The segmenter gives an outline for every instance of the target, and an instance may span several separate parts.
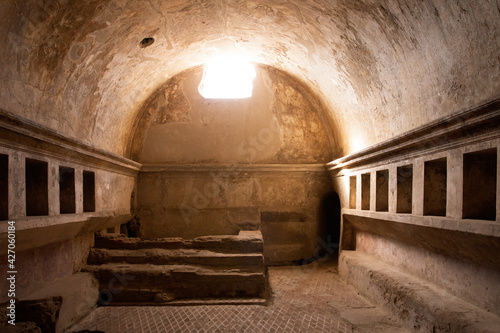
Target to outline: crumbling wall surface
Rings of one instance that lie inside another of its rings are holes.
[[[192,238],[205,235],[237,234],[241,230],[261,230],[264,238],[264,250],[268,264],[289,262],[312,257],[318,244],[317,237],[325,241],[324,228],[320,208],[322,198],[331,191],[328,175],[320,167],[318,171],[297,171],[291,167],[278,171],[266,170],[264,166],[259,170],[250,170],[242,166],[236,165],[227,170],[199,171],[155,172],[141,173],[138,180],[138,214],[145,238],[170,237]]]
[[[45,127],[31,123],[25,119],[7,114],[0,110],[0,153],[2,157],[2,193],[7,204],[2,206],[2,220],[0,224],[0,247],[6,250],[1,257],[0,269],[5,272],[13,270],[10,280],[3,279],[0,283],[0,304],[16,298],[20,313],[18,321],[35,321],[40,328],[45,325],[37,320],[43,317],[51,318],[50,328],[44,331],[62,332],[71,324],[85,315],[96,305],[98,294],[97,282],[91,275],[81,272],[94,241],[94,232],[126,223],[131,218],[132,196],[136,182],[136,172],[133,165],[128,165],[126,160],[105,152],[99,151],[80,142],[69,139]],[[34,314],[22,306],[34,304],[42,310]],[[9,257],[5,256],[7,248],[11,251]]]
[[[473,327],[482,318],[492,317],[484,324],[498,324],[500,312],[500,260],[498,254],[500,243],[500,143],[499,138],[500,100],[495,101],[440,120],[359,153],[347,156],[329,163],[328,167],[332,173],[333,186],[340,195],[342,207],[342,235],[339,273],[349,282],[378,304],[382,304],[398,315],[404,323],[424,332],[424,326],[418,327],[421,319],[445,332],[453,331],[454,313],[468,313],[460,321],[464,331],[479,331]],[[463,310],[449,301],[453,296],[478,310],[478,314]],[[398,271],[399,277],[379,265],[379,262]],[[418,311],[411,308],[414,300],[420,303]],[[417,283],[401,280],[401,276],[407,276]],[[398,291],[401,296],[383,290]],[[380,175],[386,177],[382,182]]]
[[[186,71],[174,77],[150,98],[141,113],[130,148],[131,157],[143,163],[138,182],[138,205],[137,214],[145,237],[192,237],[214,234],[237,234],[240,229],[262,229],[268,262],[289,262],[311,257],[317,244],[316,240],[325,221],[320,221],[320,201],[331,188],[324,165],[332,156],[336,144],[324,123],[321,103],[303,84],[284,72],[264,66],[258,66],[252,98],[239,100],[219,100],[205,99],[197,92],[202,73],[201,68]]]
[[[99,292],[97,282],[94,277],[87,273],[78,273],[86,262],[90,249],[94,243],[94,236],[92,232],[69,240],[52,243],[47,245],[16,252],[14,281],[11,274],[7,275],[12,279],[4,279],[0,283],[0,302],[4,308],[11,303],[10,299],[15,299],[15,319],[16,326],[22,326],[24,322],[33,322],[44,331],[51,332],[65,332],[68,327],[85,316],[96,306]],[[0,268],[6,272],[11,270],[7,256],[1,256]],[[6,321],[14,318],[10,317],[4,318],[9,312],[2,311],[0,322],[7,326]]]
[[[18,0],[5,3],[0,14],[0,29],[3,46],[0,51],[0,107],[65,134],[117,154],[124,154],[139,110],[156,89],[178,73],[204,63],[213,56],[239,52],[252,61],[281,69],[299,78],[324,99],[327,107],[324,114],[345,155],[438,118],[489,100],[499,94],[500,15],[497,1],[419,1],[393,2],[367,0],[267,1],[135,1],[60,1]],[[143,43],[143,38],[154,38],[154,44]]]
[[[89,250],[93,243],[93,235],[88,234],[74,239],[61,242],[54,243],[39,247],[17,252],[16,257],[15,265],[17,269],[16,280],[16,298],[21,299],[26,297],[40,289],[45,285],[59,279],[68,277],[76,271],[80,270],[84,262],[87,258]],[[7,301],[7,292],[9,285],[7,280],[3,279],[0,283],[0,290],[2,291],[0,303]],[[9,271],[8,266],[7,256],[2,256],[1,268],[5,271]]]
[[[466,300],[496,315],[500,314],[500,270],[497,263],[493,266],[482,263],[487,258],[477,258],[477,260],[465,260],[456,255],[450,255],[449,251],[442,251],[442,254],[416,246],[409,245],[405,242],[397,241],[392,238],[382,237],[372,233],[359,232],[357,236],[357,251],[367,254],[408,272],[412,275],[429,281],[453,295]],[[468,240],[462,240],[468,236],[465,232],[460,236],[455,236],[454,241],[461,244],[467,244]],[[498,247],[499,240],[489,244],[483,246],[491,250]],[[431,238],[431,232],[427,231],[429,234],[422,232],[426,237]],[[481,246],[480,242],[476,242],[475,246]],[[471,253],[476,252],[472,249]]]
[[[257,75],[253,82],[253,96],[245,99],[204,99],[197,90],[203,74],[202,68],[195,68],[184,72],[174,77],[152,95],[141,110],[130,145],[130,157],[144,164],[253,164],[257,163],[278,164],[325,163],[332,159],[336,144],[333,137],[324,121],[324,107],[313,93],[295,78],[281,71],[265,66],[257,66]]]

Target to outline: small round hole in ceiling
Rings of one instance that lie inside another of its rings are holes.
[[[142,39],[139,45],[141,48],[145,48],[153,44],[155,40],[151,37],[147,37],[147,38]]]

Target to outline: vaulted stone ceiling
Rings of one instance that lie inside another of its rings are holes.
[[[438,0],[323,0],[301,1],[186,0],[58,1],[13,0],[2,2],[0,13],[0,108],[110,152],[124,155],[139,111],[149,96],[176,74],[204,63],[212,56],[228,52],[240,52],[253,62],[279,68],[301,81],[324,103],[328,129],[336,133],[338,154],[347,154],[390,138],[436,119],[499,97],[500,93],[500,0]],[[140,47],[143,38],[154,38],[155,42],[147,47]]]

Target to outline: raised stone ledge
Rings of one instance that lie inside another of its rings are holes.
[[[385,164],[456,148],[466,145],[493,139],[500,137],[500,98],[472,109],[468,109],[437,120],[425,125],[350,155],[342,157],[326,164],[327,170],[339,172],[343,169],[371,165]]]
[[[105,212],[74,214],[66,215],[27,217],[15,219],[16,225],[16,251],[21,251],[42,246],[49,244],[66,240],[89,233],[120,225],[129,221],[132,217],[129,211],[119,211],[117,212]],[[7,248],[7,230],[8,226],[7,221],[0,223],[0,247]]]
[[[413,332],[425,333],[429,332],[440,333],[456,332],[469,333],[496,333],[500,325],[500,318],[490,313],[464,301],[425,281],[405,273],[368,255],[355,251],[342,251],[339,260],[339,273],[347,283],[352,285],[364,296],[376,304],[386,308],[398,317],[401,323]]]
[[[360,217],[393,222],[404,224],[426,227],[437,228],[453,231],[458,231],[473,234],[496,237],[500,237],[500,223],[495,221],[464,219],[457,219],[445,217],[431,216],[421,216],[409,214],[401,214],[384,212],[366,211],[350,209],[343,209],[342,214],[350,221],[351,217]]]
[[[88,263],[92,265],[99,265],[107,263],[116,263],[139,264],[146,261],[150,265],[194,265],[198,264],[208,267],[228,267],[249,266],[262,267],[262,254],[258,253],[225,253],[222,255],[218,252],[200,249],[147,249],[127,250],[92,248],[89,255]]]
[[[355,230],[362,231],[404,242],[410,245],[419,247],[437,253],[442,253],[458,259],[496,268],[500,268],[500,258],[497,253],[500,246],[500,224],[493,221],[459,220],[448,218],[383,213],[348,210],[344,210],[343,218],[344,224],[344,235],[342,239],[342,249],[355,249]]]
[[[192,239],[184,239],[180,237],[168,238],[145,239],[137,238],[129,238],[124,235],[108,235],[104,236],[100,235],[96,236],[95,245],[96,248],[102,248],[128,250],[160,248],[167,249],[202,249],[214,251],[221,251],[227,253],[242,253],[263,252],[263,239],[260,231],[240,231],[238,235],[221,235],[203,236]]]
[[[110,305],[133,304],[169,304],[172,300],[187,299],[240,298],[245,303],[256,298],[264,298],[266,290],[266,274],[263,254],[263,239],[260,231],[240,231],[238,235],[205,236],[187,240],[180,238],[160,238],[148,240],[126,237],[122,235],[96,235],[95,248],[91,251],[85,271],[92,272],[100,282],[102,304]],[[110,283],[118,273],[128,277],[123,289],[116,293],[111,291]]]
[[[0,145],[15,150],[22,150],[31,153],[38,154],[42,151],[44,155],[59,159],[83,162],[93,166],[97,166],[129,174],[135,174],[140,168],[140,163],[136,162],[115,154],[93,147],[86,143],[79,140],[67,137],[51,129],[0,109]]]

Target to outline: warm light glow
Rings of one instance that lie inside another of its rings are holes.
[[[256,75],[254,66],[250,63],[241,59],[229,58],[222,58],[211,61],[205,65],[204,74],[201,82],[199,86],[199,92],[204,98],[211,99],[235,99],[248,98],[252,96],[253,86],[253,80]]]

